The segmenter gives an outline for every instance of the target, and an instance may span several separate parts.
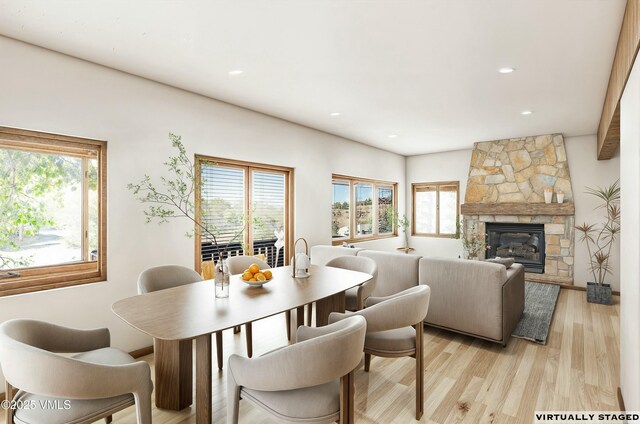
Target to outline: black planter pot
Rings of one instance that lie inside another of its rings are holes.
[[[612,290],[609,284],[598,285],[592,282],[587,282],[587,302],[592,303],[602,304],[609,305],[612,303]]]

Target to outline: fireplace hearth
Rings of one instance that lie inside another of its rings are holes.
[[[486,223],[486,234],[487,258],[502,257],[507,257],[514,258],[516,262],[523,264],[526,271],[540,274],[544,273],[545,261],[545,233],[543,224],[507,223]]]

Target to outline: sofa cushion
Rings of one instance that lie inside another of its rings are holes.
[[[395,294],[412,287],[418,285],[418,271],[420,256],[401,253],[366,250],[360,250],[357,255],[371,258],[377,263],[378,271],[376,287],[371,296],[380,297]]]
[[[431,299],[429,311],[425,321],[430,324],[454,330],[495,340],[502,340],[502,287],[507,278],[507,270],[503,265],[481,261],[441,258],[421,258],[420,263],[419,283],[431,286]]]
[[[323,266],[332,259],[342,256],[356,256],[359,251],[364,250],[360,248],[350,248],[338,246],[321,245],[311,246],[310,255],[310,259],[312,264],[317,265],[321,265]]]
[[[515,263],[515,259],[514,258],[510,258],[494,257],[496,258],[486,259],[486,262],[498,263],[503,265],[508,269]]]

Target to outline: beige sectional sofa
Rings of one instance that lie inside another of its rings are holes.
[[[432,326],[465,334],[506,345],[524,309],[524,266],[515,263],[508,269],[500,264],[469,260],[442,258],[430,258],[400,253],[319,245],[311,247],[311,263],[323,265],[332,258],[345,255],[365,256],[375,260],[378,266],[377,284],[372,296],[378,297],[393,294],[419,284],[429,285],[431,289],[431,298],[429,311],[424,323]]]

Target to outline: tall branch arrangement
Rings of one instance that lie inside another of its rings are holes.
[[[581,235],[580,241],[586,244],[590,258],[590,269],[592,272],[595,283],[600,286],[603,284],[607,274],[611,274],[610,260],[612,247],[616,239],[620,232],[620,185],[618,180],[609,186],[604,188],[586,188],[586,193],[596,197],[602,202],[595,209],[604,209],[606,214],[604,222],[601,225],[584,223],[575,227]]]
[[[485,250],[485,239],[484,234],[479,233],[475,221],[467,228],[466,221],[464,219],[457,223],[456,234],[462,241],[463,247],[467,254],[468,258],[479,257],[481,253]],[[465,228],[467,229],[467,231],[461,230]]]
[[[169,137],[172,147],[177,150],[177,156],[171,156],[164,164],[170,177],[161,176],[159,184],[154,183],[149,176],[145,174],[142,180],[135,184],[131,183],[126,186],[132,191],[137,200],[149,205],[144,211],[147,224],[155,221],[161,224],[176,218],[185,218],[193,222],[200,231],[201,235],[214,246],[219,258],[221,253],[226,254],[230,244],[239,238],[243,233],[248,223],[242,217],[235,217],[233,221],[242,220],[242,225],[240,230],[233,234],[232,238],[221,252],[216,235],[218,231],[214,224],[204,223],[195,217],[194,192],[197,186],[194,171],[194,165],[187,155],[180,136],[170,133]],[[184,235],[188,237],[193,236],[193,232],[188,232]]]

